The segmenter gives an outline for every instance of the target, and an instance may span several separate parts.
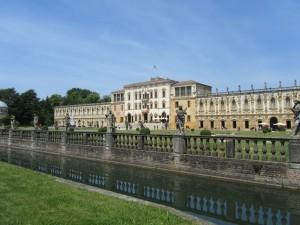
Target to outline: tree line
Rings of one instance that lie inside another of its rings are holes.
[[[16,120],[20,126],[31,126],[33,121],[33,116],[35,112],[39,117],[39,124],[46,126],[52,126],[54,123],[54,107],[62,105],[71,105],[93,103],[110,102],[110,96],[105,95],[101,98],[99,94],[88,89],[74,88],[68,90],[65,96],[54,94],[43,99],[38,98],[37,93],[32,89],[26,91],[22,93],[18,93],[14,88],[9,88],[5,89],[0,89],[0,100],[4,102],[8,105],[8,112],[9,116],[2,119],[1,123],[9,126],[10,120],[10,116],[14,115]]]

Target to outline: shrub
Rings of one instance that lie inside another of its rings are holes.
[[[186,129],[189,129],[190,128],[187,124],[186,127]]]
[[[107,131],[107,127],[102,127],[98,129],[98,132],[101,133],[106,133]]]
[[[141,134],[146,134],[144,135],[150,134],[150,129],[148,128],[142,128],[140,131]]]
[[[191,131],[194,132],[196,130],[192,128]]]
[[[48,126],[44,126],[43,125],[42,130],[47,131],[48,130]]]
[[[209,130],[203,129],[205,130],[201,130],[200,133],[201,136],[211,136],[212,134],[210,130]]]
[[[263,134],[264,133],[270,133],[271,132],[271,128],[267,127],[263,126],[265,127],[262,127]]]
[[[140,128],[136,128],[136,131],[140,131]]]
[[[11,120],[10,116],[4,116],[6,117],[2,117],[0,120],[0,125],[6,125],[4,126],[9,125],[10,125]]]

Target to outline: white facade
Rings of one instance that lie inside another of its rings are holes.
[[[151,123],[152,122],[160,122],[169,119],[170,111],[170,102],[171,86],[176,82],[168,79],[158,78],[151,78],[151,80],[144,82],[132,84],[124,86],[124,104],[125,108],[124,112],[126,120],[131,123],[134,123],[140,121]]]

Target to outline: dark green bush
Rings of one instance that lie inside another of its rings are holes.
[[[138,128],[136,128],[136,131],[140,131],[140,129]]]
[[[47,131],[48,130],[48,126],[44,126],[43,125],[42,130]]]
[[[0,125],[10,125],[11,121],[11,120],[10,116],[6,116],[0,119]]]
[[[191,128],[187,125],[186,128],[187,129]]]
[[[74,127],[70,127],[69,130],[69,132],[74,132]]]
[[[209,130],[203,129],[205,130],[201,130],[200,133],[201,136],[211,136],[212,134],[213,133]]]
[[[142,134],[146,134],[144,135],[150,134],[150,129],[148,128],[141,128],[140,133]]]
[[[196,130],[192,128],[191,131],[194,132]]]
[[[264,133],[270,133],[272,131],[271,128],[267,127],[262,127],[263,134]]]
[[[107,127],[102,127],[98,129],[98,132],[101,133],[106,133],[107,131]]]

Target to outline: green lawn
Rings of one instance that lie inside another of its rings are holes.
[[[69,186],[55,181],[55,178],[47,175],[38,173],[33,171],[0,162],[0,225],[7,225],[69,225],[74,224],[78,225],[82,224],[87,225],[97,224],[106,225],[145,225],[149,224],[154,225],[167,224],[172,225],[183,224],[194,224],[167,212],[166,210],[123,200]]]

